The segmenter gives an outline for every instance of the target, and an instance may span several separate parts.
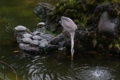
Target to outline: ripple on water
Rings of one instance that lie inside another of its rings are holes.
[[[25,80],[28,75],[29,77],[29,79],[27,80],[114,80],[115,78],[114,74],[112,73],[116,72],[112,69],[106,67],[98,66],[85,65],[75,66],[75,64],[70,65],[72,64],[68,62],[57,62],[52,60],[40,59],[38,60],[39,57],[35,57],[36,61],[33,62],[37,62],[35,64],[27,65],[28,69],[28,74],[25,74],[24,77],[26,78],[24,78]]]
[[[75,74],[74,75],[76,79],[85,80],[114,80],[114,76],[112,74],[113,70],[111,69],[106,68],[106,67],[97,66],[95,67],[85,66],[83,67],[77,68],[74,70]]]

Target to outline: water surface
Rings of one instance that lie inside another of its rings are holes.
[[[120,60],[116,58],[103,57],[103,56],[94,54],[96,55],[92,56],[93,55],[82,55],[78,57],[77,56],[73,63],[72,61],[71,63],[70,58],[60,59],[56,59],[56,58],[52,56],[48,56],[42,57],[38,55],[36,56],[31,55],[25,56],[19,55],[19,54],[16,42],[15,41],[13,28],[18,25],[23,25],[30,29],[32,32],[35,28],[37,23],[39,22],[37,18],[33,13],[32,10],[35,6],[38,3],[43,1],[44,2],[51,3],[49,4],[55,5],[60,0],[10,0],[12,1],[4,0],[0,0],[0,60],[1,60],[7,63],[14,68],[17,73],[18,77],[18,80],[119,80],[120,78],[120,72],[119,74],[120,68]],[[1,63],[0,64],[0,77],[3,73],[9,80],[15,80],[15,74],[13,70],[5,64]]]

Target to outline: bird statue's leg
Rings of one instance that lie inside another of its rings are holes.
[[[71,60],[73,60],[74,52],[74,36],[75,32],[70,32],[71,42]]]

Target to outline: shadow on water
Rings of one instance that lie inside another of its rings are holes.
[[[101,58],[100,59],[101,56],[95,58],[90,56],[80,56],[80,57],[75,59],[74,62],[71,62],[70,59],[57,60],[50,56],[40,57],[42,56],[30,56],[32,55],[23,56],[19,55],[18,49],[14,39],[14,35],[13,28],[18,25],[20,24],[25,26],[31,30],[34,30],[38,21],[36,17],[32,12],[32,10],[38,2],[42,1],[47,2],[53,4],[53,5],[59,1],[60,0],[10,0],[12,1],[4,0],[0,0],[0,44],[0,60],[1,60],[7,63],[13,68],[15,69],[18,75],[18,80],[119,80],[120,78],[119,74],[120,68],[120,60],[115,59]],[[0,78],[1,80],[1,75],[6,77],[10,80],[15,80],[15,74],[13,70],[9,67],[2,63],[0,63]]]

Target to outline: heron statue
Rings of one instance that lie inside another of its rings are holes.
[[[62,26],[64,31],[66,31],[70,34],[71,42],[71,60],[73,60],[74,52],[74,40],[75,30],[77,29],[77,25],[73,22],[73,20],[68,17],[62,16],[60,21],[59,22]]]

